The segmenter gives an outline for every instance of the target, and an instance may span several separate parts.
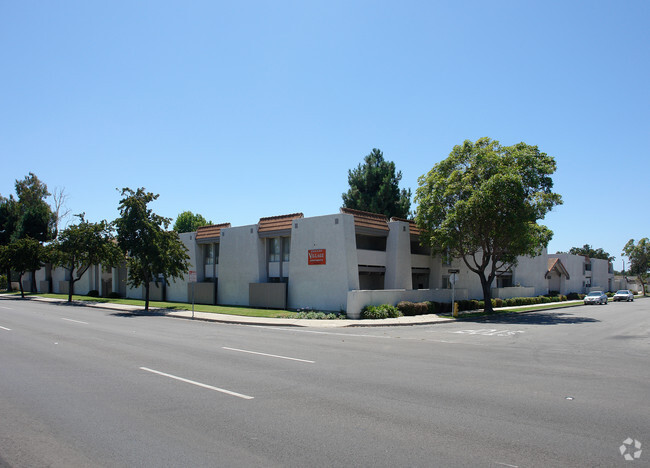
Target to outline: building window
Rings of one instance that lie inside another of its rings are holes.
[[[441,288],[444,289],[451,289],[452,287],[449,276],[445,275],[446,276],[442,276],[442,283]]]
[[[282,240],[282,261],[284,262],[288,262],[290,258],[290,237],[283,237]]]
[[[452,258],[449,247],[443,252],[442,257],[442,264],[446,266],[451,266],[452,262]]]
[[[584,269],[585,273],[587,271],[591,271],[591,263],[585,263],[584,265]]]
[[[506,288],[511,287],[513,286],[512,275],[502,275],[497,277],[497,288]]]
[[[387,237],[381,236],[372,236],[357,234],[356,237],[356,245],[357,249],[365,250],[382,251],[386,251],[386,247]]]
[[[204,265],[211,265],[219,263],[219,248],[220,244],[207,244],[203,246],[204,260]]]
[[[280,238],[268,238],[268,262],[279,262],[281,257],[280,256],[280,251],[281,247],[280,242]]]
[[[204,264],[206,265],[210,265],[214,264],[214,252],[213,245],[211,244],[207,244],[203,246],[204,256]]]

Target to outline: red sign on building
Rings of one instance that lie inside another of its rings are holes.
[[[315,249],[313,250],[308,250],[308,265],[326,265],[326,249]]]

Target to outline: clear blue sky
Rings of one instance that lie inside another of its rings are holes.
[[[629,239],[650,236],[648,193],[650,118],[650,1],[630,1],[299,1],[229,2],[207,1],[25,1],[0,1],[0,195],[12,194],[14,181],[33,171],[52,189],[64,186],[72,213],[85,211],[89,220],[115,219],[119,197],[116,188],[141,186],[160,195],[154,211],[172,218],[184,210],[196,211],[216,223],[255,224],[260,217],[299,212],[312,216],[338,212],[348,175],[375,146],[403,172],[402,186],[415,190],[418,178],[449,154],[454,145],[486,135],[507,145],[524,141],[557,158],[555,188],[565,199],[544,221],[556,233],[548,249],[553,252],[588,243],[618,257],[614,267],[622,269],[620,250]]]

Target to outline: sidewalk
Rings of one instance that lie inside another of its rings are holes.
[[[432,314],[413,316],[404,316],[396,318],[356,320],[349,319],[339,320],[293,319],[256,317],[202,312],[194,312],[182,310],[154,308],[150,307],[149,314],[160,315],[182,319],[197,320],[224,323],[265,326],[328,328],[396,326],[403,326],[422,325],[453,322],[457,319]],[[144,308],[139,306],[109,303],[103,303],[80,301],[73,301],[73,305],[81,305],[86,307],[111,310],[118,312],[140,314],[144,312]],[[26,300],[58,303],[67,302],[63,299],[45,298],[36,296],[29,296]],[[545,308],[541,307],[530,312],[562,309],[562,307]],[[14,295],[0,294],[0,298],[6,297],[18,300],[21,299]],[[562,302],[568,305],[584,302],[582,300]],[[504,307],[497,310],[504,311],[521,307]],[[462,312],[458,319],[463,319]],[[472,313],[481,311],[468,311]]]
[[[452,322],[456,319],[441,317],[434,314],[415,316],[406,316],[395,318],[371,320],[326,320],[270,318],[233,315],[202,312],[194,312],[181,310],[153,308],[149,307],[149,314],[185,319],[237,324],[264,326],[327,328],[394,326],[419,325]],[[136,314],[144,312],[144,308],[140,306],[80,301],[73,301],[73,305],[81,305],[92,308],[111,310],[117,312],[132,313]],[[67,300],[29,296],[26,300],[56,303],[63,303]],[[5,297],[20,300],[18,296],[0,294],[0,298]]]

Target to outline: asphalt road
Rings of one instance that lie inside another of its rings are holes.
[[[69,467],[286,466],[299,467],[400,466],[491,467],[650,466],[650,299],[525,314],[500,315],[495,318],[424,326],[339,329],[333,330],[247,326],[200,322],[159,316],[132,315],[81,307],[6,299],[0,300],[0,467]],[[628,437],[642,444],[642,452],[626,444],[624,453],[640,457],[627,462],[619,450]]]

